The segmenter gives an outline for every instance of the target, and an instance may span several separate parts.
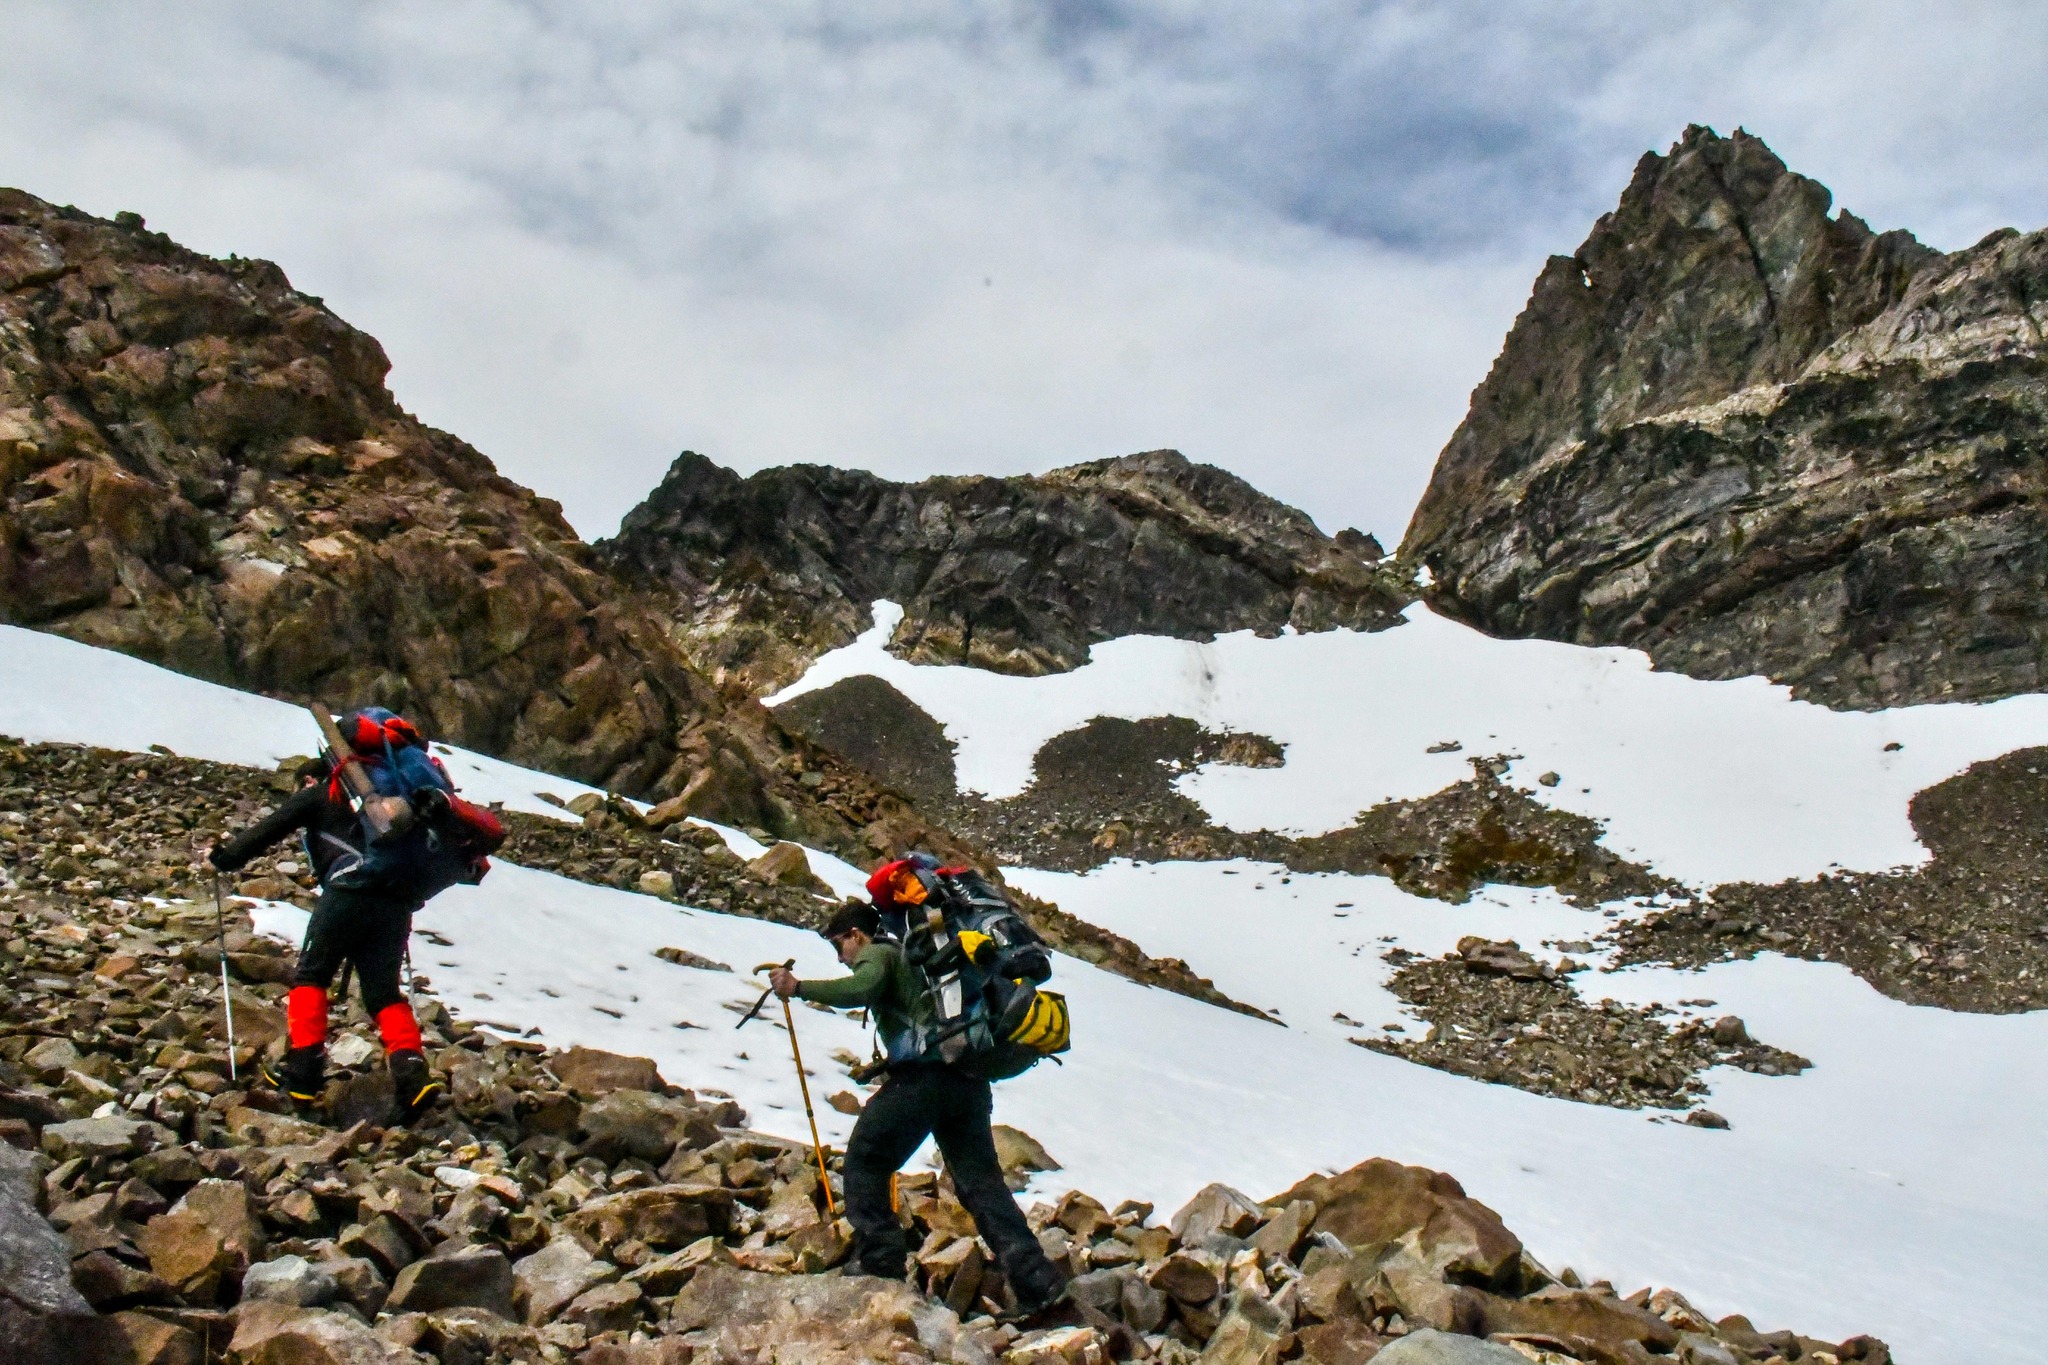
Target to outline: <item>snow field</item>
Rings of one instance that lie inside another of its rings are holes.
[[[878,601],[874,627],[852,644],[827,654],[769,705],[866,673],[887,680],[941,723],[955,744],[960,787],[997,799],[1023,791],[1042,744],[1097,717],[1184,716],[1212,729],[1258,732],[1286,745],[1285,765],[1273,770],[1208,765],[1177,785],[1225,827],[1312,834],[1341,827],[1378,802],[1423,797],[1470,776],[1472,757],[1517,754],[1508,779],[1542,802],[1605,822],[1605,846],[1692,886],[1812,876],[1831,867],[1874,870],[1925,861],[1906,814],[1911,795],[1986,758],[2048,739],[2048,696],[1843,713],[1799,701],[1761,677],[1710,683],[1652,669],[1640,651],[1494,639],[1413,605],[1400,626],[1372,634],[1340,630],[1263,639],[1242,631],[1207,643],[1134,636],[1095,645],[1090,662],[1071,672],[1032,679],[904,662],[885,651],[902,609]],[[1427,753],[1444,740],[1462,744],[1459,752]],[[1561,775],[1555,788],[1535,781],[1549,771]]]
[[[1085,877],[1015,874],[1078,914],[1190,961],[1231,995],[1281,1009],[1291,1028],[1256,1021],[1062,960],[1055,980],[1074,1005],[1075,1053],[1000,1087],[997,1116],[1036,1135],[1067,1168],[1034,1184],[1040,1195],[1070,1186],[1173,1208],[1211,1179],[1266,1197],[1306,1174],[1381,1155],[1449,1171],[1500,1213],[1540,1259],[1621,1285],[1672,1284],[1705,1309],[1827,1336],[1872,1330],[1914,1362],[2025,1361],[2035,1343],[2023,1313],[1970,1311],[1968,1306],[2032,1302],[2047,1228],[2048,1015],[1966,1016],[1897,1004],[1835,967],[1769,958],[1683,973],[1648,968],[1577,980],[1581,994],[1640,1000],[1704,997],[1817,1064],[1798,1079],[1716,1074],[1712,1103],[1735,1127],[1719,1133],[1476,1083],[1349,1046],[1338,1009],[1370,1029],[1400,1016],[1382,987],[1384,939],[1439,953],[1468,931],[1522,941],[1588,938],[1607,921],[1542,892],[1490,887],[1465,907],[1417,900],[1378,878],[1291,875],[1267,865],[1111,866]],[[1098,646],[1092,670],[1131,654],[1123,686],[1061,696],[1090,671],[1032,681],[920,668],[938,691],[905,690],[953,729],[968,779],[993,747],[1028,757],[1043,740],[1096,714],[1191,714],[1216,728],[1256,729],[1290,745],[1286,769],[1199,776],[1274,779],[1271,796],[1349,815],[1399,779],[1421,794],[1464,776],[1463,755],[1425,756],[1418,741],[1463,738],[1468,756],[1511,746],[1572,779],[1544,799],[1635,790],[1640,809],[1591,810],[1634,838],[1667,838],[1667,873],[1755,827],[1752,802],[1788,826],[1762,848],[1781,861],[1916,857],[1902,818],[1907,795],[1973,760],[2041,739],[2040,700],[1829,718],[1759,683],[1705,684],[1648,672],[1626,652],[1473,642],[1425,614],[1382,636],[1229,638],[1209,647],[1136,640]],[[413,960],[456,1014],[564,1047],[578,1043],[654,1057],[677,1082],[732,1093],[769,1132],[807,1136],[778,1010],[735,1032],[754,963],[796,958],[800,974],[833,971],[830,949],[813,935],[501,865],[484,885],[440,896],[420,917]],[[310,724],[296,707],[199,682],[57,638],[0,627],[0,734],[264,765],[311,747]],[[1369,652],[1446,631],[1450,648],[1529,650],[1482,685],[1452,668],[1417,672],[1397,690],[1361,664],[1318,681],[1304,646]],[[865,1035],[850,1020],[799,1007],[796,1015],[826,1140],[842,1144],[852,1122],[822,1102],[843,1085],[836,1050],[866,1055]],[[449,761],[471,796],[560,817],[536,792],[571,796],[585,787],[457,753]],[[1429,690],[1463,684],[1496,715],[1445,729]],[[1158,659],[1210,659],[1207,679],[1143,677],[1144,651],[1171,645]],[[1572,712],[1546,651],[1595,657]],[[1770,726],[1797,761],[1757,750],[1746,731],[1715,735],[1702,714],[1733,727]],[[678,967],[651,956],[671,944],[734,966],[733,974]],[[259,907],[265,928],[295,938],[304,918],[288,907]],[[860,872],[814,853],[813,866],[845,892]],[[1312,761],[1321,739],[1350,746],[1351,767]],[[1829,821],[1891,821],[1882,840]],[[1317,717],[1346,683],[1351,712]],[[1549,696],[1556,715],[1501,700]],[[1565,739],[1584,746],[1582,769],[1563,756]],[[759,850],[743,833],[723,831],[738,852]],[[1659,780],[1627,786],[1637,761]],[[1293,687],[1282,703],[1248,693]]]

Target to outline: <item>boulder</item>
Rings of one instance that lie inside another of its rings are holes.
[[[242,1285],[242,1303],[275,1302],[304,1307],[324,1306],[336,1297],[337,1286],[334,1276],[326,1267],[297,1255],[288,1255],[249,1266],[244,1275]]]
[[[1230,1306],[1210,1338],[1201,1358],[1205,1365],[1275,1365],[1290,1325],[1285,1315],[1268,1301],[1251,1294],[1240,1293],[1233,1296]]]
[[[461,1307],[478,1308],[508,1320],[514,1316],[515,1279],[511,1263],[503,1252],[491,1247],[467,1246],[412,1262],[399,1273],[383,1309],[388,1313],[425,1312]]]
[[[675,1298],[668,1327],[697,1349],[698,1358],[804,1361],[806,1365],[853,1365],[870,1361],[921,1358],[932,1353],[931,1338],[949,1345],[958,1325],[950,1311],[930,1303],[902,1282],[863,1276],[775,1275],[715,1264],[702,1269]]]
[[[572,1237],[555,1237],[543,1248],[513,1264],[514,1302],[521,1320],[532,1326],[543,1326],[583,1292],[618,1275],[617,1267],[597,1258]]]
[[[73,1259],[71,1270],[72,1283],[94,1308],[103,1312],[145,1304],[170,1304],[177,1302],[169,1286],[153,1273],[130,1266],[101,1248]]]
[[[1250,1236],[1249,1243],[1256,1251],[1269,1258],[1293,1262],[1308,1238],[1317,1212],[1316,1204],[1307,1200],[1294,1200]]]
[[[1221,1277],[1216,1267],[1195,1253],[1181,1251],[1167,1258],[1147,1276],[1147,1283],[1183,1304],[1196,1305],[1206,1303],[1215,1298],[1221,1287]]]
[[[610,1247],[631,1239],[656,1248],[679,1248],[707,1235],[722,1235],[730,1224],[734,1195],[733,1190],[702,1182],[655,1186],[601,1197],[586,1204],[568,1217],[563,1225],[571,1232],[591,1239],[596,1245]]]
[[[1385,1340],[1365,1323],[1352,1318],[1318,1324],[1298,1331],[1296,1339],[1301,1348],[1301,1359],[1315,1365],[1367,1365],[1384,1346]]]
[[[718,1127],[710,1111],[692,1102],[640,1089],[620,1089],[604,1095],[582,1108],[579,1120],[581,1131],[590,1138],[611,1140],[626,1154],[660,1165],[679,1145],[695,1149],[707,1146],[719,1139]]]
[[[1061,1170],[1061,1166],[1036,1139],[1020,1129],[996,1123],[992,1128],[998,1159],[1007,1183],[1012,1190],[1022,1190],[1034,1173]]]
[[[812,872],[805,849],[794,843],[780,840],[747,864],[748,869],[756,878],[773,885],[790,886],[830,895],[830,889]]]
[[[1384,1346],[1372,1357],[1373,1365],[1529,1365],[1529,1357],[1502,1344],[1425,1328],[1411,1333]]]
[[[549,1067],[562,1084],[587,1100],[622,1090],[658,1091],[665,1088],[655,1063],[647,1058],[625,1056],[595,1049],[575,1047],[550,1059]]]
[[[1201,1190],[1175,1214],[1168,1225],[1173,1236],[1184,1244],[1196,1244],[1218,1231],[1234,1237],[1246,1237],[1266,1219],[1265,1210],[1247,1196],[1225,1185],[1212,1183]]]
[[[168,1212],[150,1220],[135,1239],[155,1274],[191,1303],[213,1302],[224,1277],[242,1270],[261,1254],[265,1239],[246,1187],[237,1181],[209,1180],[197,1184]]]
[[[636,1284],[613,1282],[598,1285],[582,1293],[561,1312],[559,1321],[576,1324],[592,1335],[610,1331],[627,1331],[639,1325],[644,1301],[642,1290]]]
[[[1425,1257],[1439,1270],[1494,1284],[1512,1276],[1519,1268],[1523,1247],[1492,1210],[1468,1197],[1456,1180],[1448,1175],[1376,1157],[1335,1176],[1312,1176],[1269,1202],[1283,1205],[1302,1198],[1318,1207],[1312,1233],[1328,1233],[1350,1247],[1379,1249],[1414,1233]]]
[[[1659,1354],[1671,1352],[1678,1345],[1679,1333],[1667,1322],[1644,1309],[1611,1296],[1580,1289],[1550,1287],[1526,1298],[1514,1299],[1487,1296],[1483,1308],[1485,1333],[1550,1336],[1569,1343],[1579,1355],[1590,1349],[1612,1353],[1623,1349],[1622,1342],[1635,1342]]]
[[[401,1365],[408,1358],[357,1319],[343,1312],[261,1301],[243,1309],[237,1316],[235,1331],[227,1349],[231,1365]]]
[[[642,873],[637,880],[636,888],[642,894],[666,900],[675,899],[677,888],[676,878],[673,873],[662,869],[654,869]]]
[[[666,962],[695,969],[730,973],[733,969],[728,965],[680,947],[666,946],[655,951],[654,956]]]
[[[389,1280],[430,1248],[425,1235],[403,1214],[387,1209],[376,1213],[364,1224],[346,1230],[338,1240],[339,1249],[351,1256],[367,1259]]]
[[[64,1316],[92,1314],[92,1307],[74,1286],[71,1276],[72,1249],[66,1239],[12,1188],[0,1187],[0,1299],[11,1298],[35,1313]]]
[[[1457,941],[1456,951],[1468,970],[1520,980],[1549,980],[1556,976],[1555,969],[1538,961],[1512,941],[1490,941],[1478,936],[1468,936]]]
[[[42,1129],[41,1149],[58,1162],[81,1158],[123,1158],[137,1156],[158,1146],[175,1143],[176,1139],[168,1130],[152,1122],[115,1115],[49,1124]]]
[[[205,1365],[206,1356],[204,1340],[190,1329],[145,1313],[123,1311],[83,1323],[72,1340],[75,1357],[66,1365]]]

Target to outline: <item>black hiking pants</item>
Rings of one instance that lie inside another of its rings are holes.
[[[383,1009],[404,999],[401,983],[401,967],[417,902],[374,891],[325,887],[310,919],[291,984],[328,989],[345,959],[354,961],[363,1004],[374,1020]]]
[[[855,1260],[862,1273],[896,1279],[905,1278],[910,1244],[890,1202],[890,1180],[928,1136],[936,1139],[959,1198],[994,1253],[1020,1303],[1040,1301],[1053,1295],[1066,1278],[1044,1254],[1003,1178],[991,1130],[992,1098],[990,1085],[943,1065],[911,1064],[893,1067],[886,1082],[868,1101],[854,1127],[844,1158],[846,1212],[856,1234]]]

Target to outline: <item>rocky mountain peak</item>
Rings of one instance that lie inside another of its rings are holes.
[[[691,452],[679,457],[662,483],[599,550],[607,566],[669,602],[674,632],[705,672],[762,691],[791,678],[821,652],[849,642],[871,623],[870,603],[884,597],[906,608],[892,647],[907,657],[1034,675],[1078,666],[1094,641],[1140,632],[1202,639],[1230,630],[1376,628],[1392,623],[1407,598],[1367,537],[1329,538],[1304,514],[1260,493],[1240,478],[1172,451],[1153,451],[1020,477],[949,476],[902,484],[862,471],[799,464],[743,477]]]
[[[1574,255],[1550,257],[1489,375],[1474,393],[1468,416],[1454,435],[1411,524],[1407,544],[1427,552],[1485,489],[1562,446],[1614,427],[1719,398],[1752,385],[1789,381],[1823,348],[1899,300],[1912,274],[1939,256],[1902,231],[1877,234],[1852,213],[1828,214],[1833,198],[1823,185],[1790,171],[1762,141],[1738,129],[1730,138],[1694,125],[1668,153],[1643,156],[1616,209],[1601,218]]]
[[[2048,563],[2039,513],[2048,383],[2040,351],[2048,326],[2048,237],[2002,233],[1947,257],[1898,232],[1876,234],[1750,136],[1693,129],[1665,156],[1645,156],[1619,203],[1573,256],[1552,258],[1439,462],[1403,546],[1431,569],[1438,608],[1497,634],[1644,647],[1660,665],[1711,678],[1763,673],[1828,704],[1866,706],[2035,691],[2048,685]]]

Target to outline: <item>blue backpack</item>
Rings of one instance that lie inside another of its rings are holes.
[[[427,898],[470,877],[476,853],[444,834],[432,820],[416,819],[384,840],[375,839],[366,821],[361,830],[360,847],[336,859],[326,878],[328,884],[346,889],[372,889]],[[373,707],[345,716],[339,725],[353,752],[344,759],[365,771],[379,796],[404,798],[418,806],[421,793],[432,790],[452,799],[456,788],[410,722],[382,707]],[[331,800],[343,790],[338,771],[330,781]]]

